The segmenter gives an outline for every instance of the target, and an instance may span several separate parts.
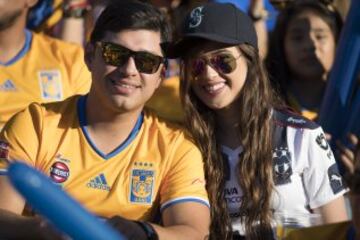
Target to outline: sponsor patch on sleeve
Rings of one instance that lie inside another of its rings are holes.
[[[328,171],[328,175],[331,188],[334,194],[336,194],[343,190],[344,189],[343,180],[340,174],[337,166],[335,162],[334,164],[329,167]]]
[[[9,159],[9,145],[8,143],[4,141],[0,141],[0,161],[8,161]]]

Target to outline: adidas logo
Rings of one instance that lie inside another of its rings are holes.
[[[109,187],[105,178],[105,175],[101,173],[101,174],[94,178],[89,181],[86,186],[90,188],[100,189],[101,190],[110,191],[110,187]]]
[[[4,83],[0,84],[0,91],[17,91],[17,89],[14,83],[9,79],[7,79]]]

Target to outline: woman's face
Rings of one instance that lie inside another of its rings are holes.
[[[325,79],[333,64],[336,45],[334,36],[328,24],[315,12],[311,10],[306,10],[293,17],[290,21],[286,33],[285,32],[284,47],[285,55],[291,74],[298,78],[305,79],[309,78],[311,79],[318,78]]]
[[[189,71],[191,75],[191,87],[199,99],[210,108],[216,110],[226,108],[236,100],[245,82],[248,68],[245,57],[243,56],[238,47],[234,46],[230,47],[225,47],[218,43],[211,42],[200,46],[202,48],[196,51],[188,62]]]

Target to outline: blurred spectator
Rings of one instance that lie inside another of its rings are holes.
[[[343,19],[345,19],[346,16],[349,10],[350,6],[351,0],[334,0],[333,3],[333,4],[339,12]]]
[[[45,33],[53,37],[59,38],[65,41],[84,45],[89,36],[95,21],[105,7],[112,0],[39,0],[37,4],[33,7],[30,10],[27,23],[27,27],[33,31]]]
[[[29,29],[35,32],[44,32],[51,35],[51,32],[54,26],[60,21],[63,16],[62,12],[62,8],[63,0],[38,0],[36,4],[31,8],[28,14],[26,26]]]
[[[70,42],[77,43],[81,45],[85,44],[87,37],[89,33],[93,27],[93,22],[94,22],[92,14],[93,14],[95,10],[98,10],[97,6],[98,1],[93,1],[94,7],[91,12],[91,6],[87,0],[63,0],[63,18],[61,24],[59,36],[62,40]],[[101,7],[100,12],[102,11],[103,7]],[[97,16],[101,13],[96,13]]]
[[[285,9],[281,11],[278,17],[274,32],[272,33],[270,42],[269,53],[267,61],[271,79],[288,104],[305,116],[313,120],[317,117],[317,113],[321,104],[328,76],[334,61],[336,46],[343,23],[341,17],[335,8],[331,5],[318,1],[303,0],[290,3]]]
[[[25,108],[30,102],[48,102],[59,101],[75,94],[87,93],[91,82],[90,74],[87,69],[83,60],[83,51],[81,47],[73,44],[69,44],[46,36],[37,34],[26,29],[25,27],[27,14],[30,8],[36,4],[37,0],[20,0],[16,1],[0,1],[0,104],[0,129],[10,117],[17,112]]]

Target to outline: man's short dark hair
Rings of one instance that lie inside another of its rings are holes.
[[[102,40],[107,31],[116,33],[125,30],[148,30],[158,32],[160,32],[162,44],[171,40],[171,33],[170,26],[165,15],[156,8],[150,4],[138,1],[123,0],[121,1],[114,1],[106,7],[99,17],[97,21],[90,37],[90,42],[93,43]]]

